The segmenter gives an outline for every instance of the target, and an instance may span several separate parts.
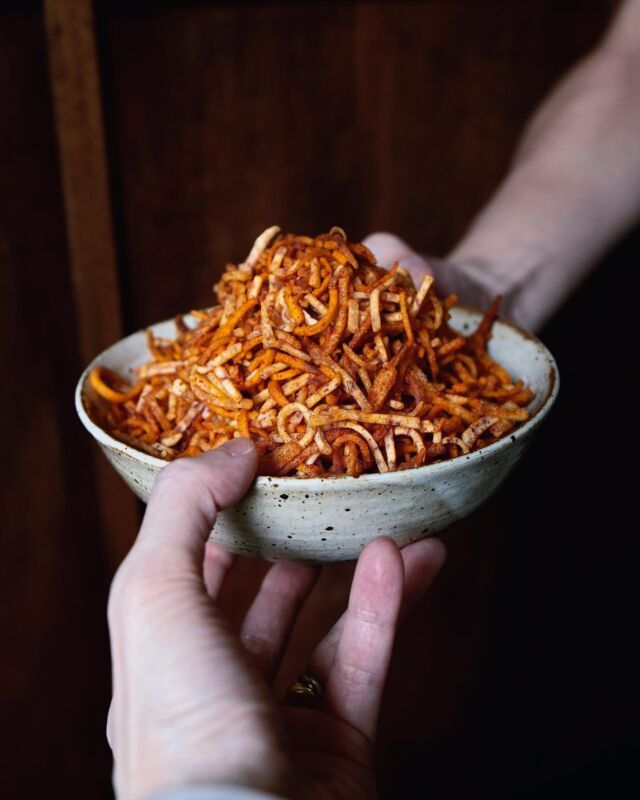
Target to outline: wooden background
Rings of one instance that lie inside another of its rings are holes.
[[[502,176],[526,117],[562,72],[595,43],[616,3],[604,0],[503,2],[98,3],[53,0],[0,4],[0,238],[3,439],[0,697],[5,733],[0,772],[2,797],[38,797],[60,790],[68,797],[110,797],[110,760],[103,732],[109,692],[108,644],[104,615],[109,576],[134,536],[138,509],[99,458],[73,411],[73,385],[86,359],[116,336],[209,301],[211,284],[227,260],[243,257],[256,233],[274,222],[296,232],[318,232],[339,223],[356,239],[376,229],[392,229],[426,252],[442,255],[451,247]],[[553,797],[600,787],[611,794],[630,779],[638,709],[633,649],[637,595],[631,547],[635,505],[617,456],[632,445],[629,382],[635,370],[632,298],[624,283],[640,252],[637,232],[619,246],[543,335],[559,359],[564,389],[552,420],[509,485],[472,520],[447,535],[451,555],[438,585],[402,631],[387,698],[379,750],[382,796],[447,798],[491,791],[495,797]],[[337,606],[344,594],[345,568],[327,572],[322,591]],[[236,617],[247,591],[241,586],[226,598]],[[302,644],[313,628],[313,608],[297,635]],[[253,581],[257,569],[249,564],[240,576]]]

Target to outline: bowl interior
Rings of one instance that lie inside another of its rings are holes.
[[[534,392],[534,397],[529,405],[530,420],[514,432],[517,437],[530,426],[537,423],[538,412],[551,406],[558,391],[558,371],[553,357],[544,345],[534,336],[512,324],[499,319],[495,322],[488,348],[489,354],[505,368],[514,378],[523,380]],[[83,423],[98,441],[126,452],[158,469],[168,463],[158,458],[134,449],[110,436],[101,426],[102,410],[100,400],[88,386],[87,380],[89,372],[97,365],[103,365],[119,373],[132,382],[136,381],[135,370],[149,359],[145,331],[141,330],[117,342],[95,358],[82,375],[77,388],[76,405]],[[483,315],[478,311],[459,305],[451,310],[451,327],[467,336],[475,329]],[[339,478],[305,478],[303,483],[310,488],[317,484],[326,487],[327,482],[346,481],[365,481],[382,477],[377,474],[361,476],[357,479]],[[174,319],[170,319],[149,326],[156,336],[170,338],[176,335]],[[279,482],[294,482],[299,485],[301,478],[280,478]],[[186,315],[185,323],[195,326],[199,320]],[[432,464],[418,470],[434,470],[439,464]],[[482,451],[499,446],[502,442],[497,442]],[[394,473],[384,477],[401,476],[405,473]],[[258,484],[267,480],[259,476]]]
[[[558,387],[558,372],[556,363],[552,355],[538,338],[514,324],[498,319],[494,324],[492,336],[488,344],[489,355],[506,369],[514,379],[521,380],[533,391],[534,396],[528,408],[532,417],[556,395]],[[468,335],[475,330],[482,316],[480,312],[458,305],[451,310],[451,326],[464,335]]]

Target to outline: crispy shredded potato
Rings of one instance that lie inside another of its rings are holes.
[[[448,328],[448,317],[456,297],[438,298],[432,277],[427,275],[417,290],[405,269],[381,269],[366,246],[349,242],[340,227],[316,238],[283,234],[274,225],[258,237],[244,263],[229,265],[215,289],[217,307],[192,313],[199,321],[194,329],[178,316],[176,340],[161,339],[148,332],[150,360],[137,370],[138,382],[133,386],[103,366],[94,369],[88,382],[106,409],[106,430],[119,439],[166,460],[203,453],[237,436],[252,437],[261,454],[260,473],[304,477],[350,475],[401,470],[459,456],[498,440],[528,418],[527,406],[534,394],[520,381],[515,382],[485,350],[498,307],[497,298],[474,333],[466,337]]]

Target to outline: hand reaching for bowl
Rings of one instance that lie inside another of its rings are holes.
[[[167,466],[156,480],[138,539],[113,581],[109,604],[114,694],[107,730],[115,761],[114,782],[118,797],[136,800],[167,792],[176,797],[193,785],[211,787],[211,798],[224,786],[242,787],[287,797],[357,798],[374,796],[372,750],[379,708],[399,618],[432,582],[444,559],[444,545],[433,539],[416,542],[400,552],[390,539],[377,539],[367,546],[358,561],[347,610],[309,660],[312,689],[304,685],[281,706],[272,701],[269,689],[298,613],[316,581],[315,567],[281,562],[270,567],[237,637],[215,603],[234,557],[206,542],[217,512],[238,501],[250,485],[256,468],[256,450],[248,439],[236,439],[197,458],[181,459]]]
[[[497,294],[504,294],[504,287],[495,282],[490,271],[485,266],[472,262],[458,263],[454,260],[445,260],[423,256],[413,250],[405,241],[390,233],[378,232],[368,236],[363,242],[373,253],[380,265],[389,268],[396,262],[411,274],[417,287],[426,273],[434,275],[438,294],[442,297],[455,293],[462,303],[481,310],[488,308]],[[508,296],[504,302],[510,302]]]

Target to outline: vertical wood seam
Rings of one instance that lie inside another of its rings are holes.
[[[86,362],[122,335],[122,319],[107,160],[98,56],[94,26],[93,0],[45,0],[44,13],[50,72],[50,80],[56,127],[67,233],[69,263],[80,349],[83,358]],[[96,452],[96,471],[103,535],[111,568],[115,567],[129,548],[137,526],[138,516],[135,498],[112,470],[102,455]]]

